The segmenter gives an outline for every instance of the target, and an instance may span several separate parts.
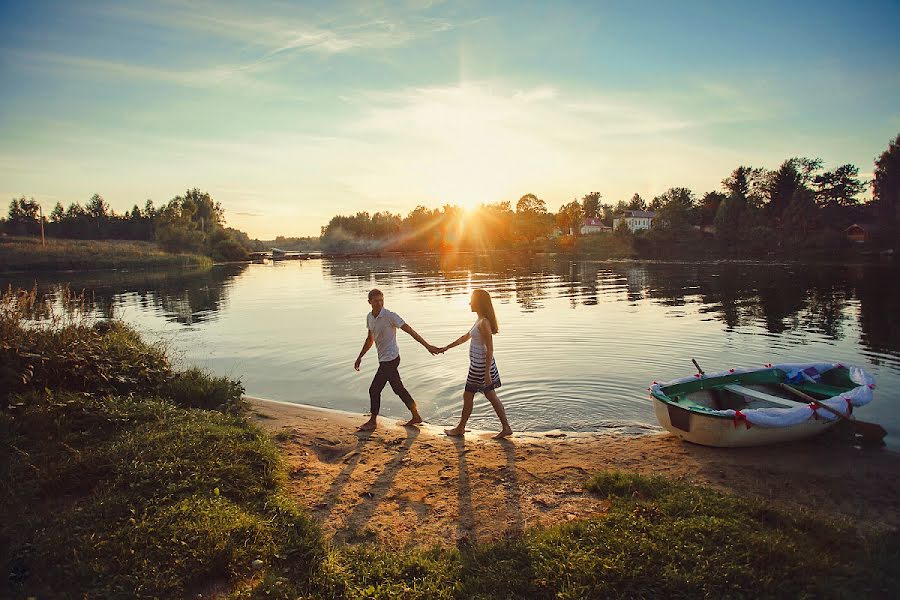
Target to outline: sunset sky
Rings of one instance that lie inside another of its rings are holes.
[[[120,212],[151,199],[159,206],[192,186],[207,191],[225,207],[227,223],[263,240],[278,235],[316,235],[333,214],[384,211],[406,214],[416,206],[474,205],[536,194],[553,210],[572,199],[597,190],[609,204],[638,193],[649,199],[675,185],[691,188],[697,195],[720,187],[720,181],[739,164],[774,168],[791,156],[821,157],[827,169],[850,161],[870,178],[874,159],[900,131],[900,2],[723,2],[719,1],[451,2],[412,0],[405,2],[47,2],[0,2],[0,200],[33,196],[48,212],[55,203],[86,202],[96,191]]]

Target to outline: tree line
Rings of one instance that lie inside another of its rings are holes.
[[[49,215],[42,215],[40,206],[34,199],[18,198],[11,201],[6,220],[0,220],[0,228],[10,235],[40,235],[42,224],[46,237],[99,240],[114,239],[153,241],[166,250],[173,252],[186,252],[207,254],[218,260],[245,260],[253,244],[244,232],[225,226],[225,215],[220,203],[213,200],[209,194],[193,187],[157,209],[152,200],[147,200],[143,208],[135,205],[132,210],[118,215],[99,194],[94,194],[84,206],[75,201],[66,208],[58,201]]]
[[[689,188],[673,187],[648,201],[637,194],[613,204],[604,203],[601,192],[591,192],[564,204],[554,213],[548,211],[546,201],[532,194],[523,195],[514,205],[509,201],[486,204],[469,213],[450,203],[435,210],[419,205],[405,217],[388,212],[359,212],[351,216],[336,215],[321,230],[322,247],[327,251],[435,251],[516,248],[559,235],[559,243],[575,243],[586,218],[597,219],[611,228],[617,215],[629,210],[652,211],[656,214],[650,231],[636,235],[623,225],[614,234],[646,248],[663,248],[679,241],[695,242],[702,237],[713,237],[718,250],[753,253],[777,250],[831,249],[843,243],[842,230],[854,223],[875,223],[888,243],[896,243],[900,206],[900,134],[876,160],[872,182],[861,180],[857,166],[848,163],[826,171],[820,158],[789,157],[776,170],[740,165],[723,180],[721,188],[698,196]],[[862,195],[871,186],[872,194],[868,199]]]

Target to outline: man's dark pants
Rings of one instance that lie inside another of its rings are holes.
[[[371,414],[376,416],[380,411],[381,393],[387,383],[390,383],[392,389],[400,398],[407,407],[411,409],[414,403],[413,399],[402,383],[398,370],[400,360],[399,356],[393,360],[380,363],[369,389]]]

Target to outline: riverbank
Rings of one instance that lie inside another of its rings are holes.
[[[42,246],[40,238],[5,236],[0,236],[0,273],[79,270],[191,267],[202,268],[213,266],[210,257],[193,254],[174,254],[163,251],[155,243],[129,240],[75,240],[47,238]]]
[[[405,427],[383,417],[376,432],[365,434],[354,430],[366,417],[362,415],[250,398],[253,420],[272,434],[288,464],[288,493],[320,523],[327,536],[342,542],[370,542],[391,547],[453,546],[463,542],[494,542],[523,534],[524,530],[606,515],[611,502],[585,489],[591,474],[609,470],[664,477],[755,499],[797,514],[820,512],[845,517],[864,529],[880,530],[900,527],[900,454],[884,450],[860,450],[828,438],[761,448],[714,449],[688,444],[667,433],[632,436],[609,434],[517,434],[508,441],[490,440],[490,432],[470,432],[465,439],[446,437],[437,426]]]
[[[40,328],[27,319],[40,296],[12,291],[0,296],[0,473],[7,490],[0,497],[1,596],[53,598],[497,598],[898,597],[900,583],[894,567],[900,557],[897,523],[898,455],[813,444],[734,452],[690,447],[669,436],[525,435],[499,442],[473,431],[464,439],[448,439],[435,427],[407,428],[384,421],[375,433],[355,433],[363,415],[246,399],[240,381],[173,367],[163,346],[146,344],[137,332],[115,321],[96,324],[76,318],[77,309],[48,315]]]

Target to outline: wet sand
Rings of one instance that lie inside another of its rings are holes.
[[[582,490],[590,475],[609,469],[666,476],[741,494],[761,497],[792,510],[819,511],[847,516],[867,528],[900,527],[900,454],[883,449],[859,449],[834,438],[822,437],[808,441],[755,448],[717,449],[688,444],[667,433],[632,436],[617,434],[517,433],[508,440],[491,440],[492,432],[471,431],[463,438],[449,438],[436,426],[405,427],[395,420],[380,417],[377,431],[362,433],[354,430],[367,419],[363,415],[251,398],[253,420],[273,435],[289,464],[289,493],[320,522],[326,534],[338,542],[376,542],[394,547],[442,545],[489,541],[519,535],[528,528],[601,515],[608,509],[608,502]]]

